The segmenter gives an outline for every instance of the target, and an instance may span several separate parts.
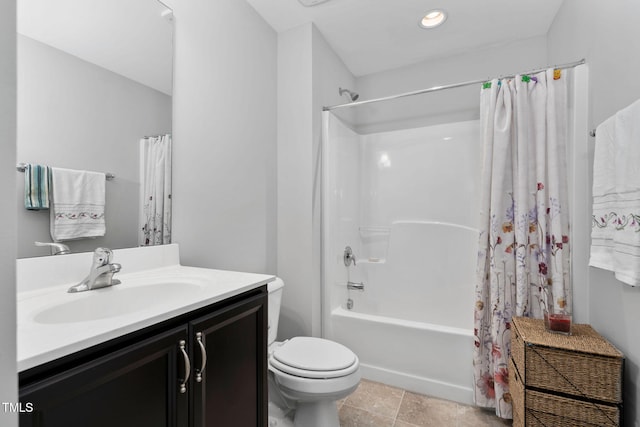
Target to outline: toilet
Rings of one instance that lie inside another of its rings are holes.
[[[295,337],[283,342],[276,342],[277,330],[284,284],[281,279],[277,278],[268,284],[268,357],[269,381],[269,427],[339,427],[339,422],[336,401],[350,395],[357,387],[361,378],[358,357],[346,347],[340,344],[326,339],[311,337]]]

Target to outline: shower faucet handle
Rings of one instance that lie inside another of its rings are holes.
[[[356,258],[350,246],[346,246],[344,252],[343,258],[345,266],[350,266],[352,262],[355,267],[356,265]]]

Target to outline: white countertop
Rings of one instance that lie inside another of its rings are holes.
[[[78,293],[67,293],[67,289],[77,283],[70,283],[19,292],[17,299],[17,344],[18,372],[23,371],[58,358],[197,309],[256,288],[273,280],[275,276],[260,274],[235,272],[173,265],[115,275],[123,283],[110,287]]]

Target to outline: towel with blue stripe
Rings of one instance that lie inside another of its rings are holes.
[[[25,167],[25,208],[29,210],[36,210],[49,209],[49,194],[50,172],[50,166],[32,164],[27,164]]]

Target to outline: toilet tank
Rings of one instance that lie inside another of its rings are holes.
[[[278,324],[280,312],[283,290],[284,284],[281,278],[276,277],[275,280],[267,284],[268,294],[268,345],[272,344],[276,340],[278,328]]]

